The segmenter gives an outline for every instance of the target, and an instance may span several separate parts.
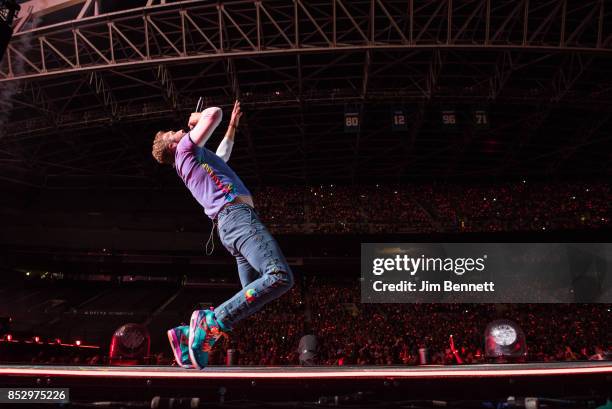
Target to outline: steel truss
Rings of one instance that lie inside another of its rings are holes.
[[[156,65],[198,60],[295,53],[373,49],[456,48],[467,49],[510,49],[612,53],[611,31],[612,17],[603,0],[582,1],[482,0],[469,2],[420,0],[363,0],[359,1],[333,0],[306,1],[302,0],[238,1],[214,3],[198,1],[184,1],[153,5],[151,1],[141,8],[84,17],[99,2],[87,0],[77,18],[45,27],[28,29],[28,24],[21,24],[10,45],[0,73],[0,81],[47,77],[77,72],[144,65]]]
[[[141,9],[105,10],[103,1],[87,0],[74,7],[71,21],[23,16],[0,69],[0,92],[7,96],[0,105],[11,117],[0,122],[0,178],[35,185],[90,184],[93,177],[104,186],[160,183],[173,175],[160,174],[150,159],[149,137],[157,130],[180,127],[200,95],[207,103],[230,109],[233,99],[239,96],[248,115],[243,118],[239,135],[245,141],[237,147],[232,159],[252,183],[322,181],[333,176],[348,183],[364,181],[359,169],[374,163],[367,176],[397,180],[421,176],[522,175],[526,172],[546,174],[597,161],[603,170],[610,157],[599,158],[610,144],[608,129],[612,104],[612,9],[601,0],[523,1],[474,0],[469,2],[421,0],[291,0],[206,2],[200,1],[143,1]],[[439,128],[439,111],[451,107],[467,117],[474,106],[489,109],[494,122],[486,134],[464,126],[451,131]],[[341,120],[345,104],[357,107],[366,119],[359,134],[344,135]],[[409,115],[409,129],[403,133],[391,133],[388,121],[390,106],[405,107]],[[581,118],[590,118],[588,127]]]

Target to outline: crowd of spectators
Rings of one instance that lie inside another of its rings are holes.
[[[319,339],[318,361],[325,365],[413,365],[419,362],[418,349],[427,348],[431,364],[484,363],[483,333],[487,323],[498,318],[508,318],[519,324],[526,333],[528,349],[527,361],[540,361],[596,359],[610,356],[612,341],[610,337],[610,306],[603,304],[531,304],[360,304],[358,285],[310,282],[295,287],[288,293],[242,323],[217,349],[210,362],[221,364],[229,348],[236,351],[236,365],[283,365],[299,363],[298,343],[303,334],[312,333]],[[269,187],[255,193],[256,210],[273,233],[343,233],[464,232],[527,231],[610,228],[612,220],[612,191],[610,183],[551,183],[519,181],[495,186],[466,186],[443,184],[393,186],[381,185],[352,187],[329,185],[310,187]],[[104,364],[107,360],[100,354],[84,357],[78,354],[44,355],[27,358],[38,363],[73,364]],[[169,351],[157,351],[149,363],[167,364],[172,361]],[[455,351],[448,339],[453,334]]]
[[[305,306],[299,286],[296,286],[281,298],[269,304],[260,312],[249,317],[233,331],[218,350],[222,358],[226,355],[226,350],[230,348],[236,350],[236,365],[290,365],[297,364],[299,356],[297,348],[299,341],[305,330]],[[217,362],[221,359],[217,356]]]
[[[556,361],[602,359],[612,351],[612,344],[609,331],[610,307],[604,304],[555,304],[553,309],[549,304],[361,304],[357,286],[335,285],[312,282],[305,291],[295,288],[286,296],[274,302],[264,310],[252,316],[237,328],[223,348],[235,348],[238,353],[238,365],[299,365],[297,346],[302,335],[312,332],[318,339],[318,362],[323,365],[417,365],[419,361],[419,348],[427,348],[430,364],[456,364],[458,356],[462,364],[484,363],[484,331],[489,322],[501,318],[510,319],[518,324],[525,332],[528,349],[527,361]],[[449,343],[453,334],[455,354]]]
[[[419,349],[427,348],[428,364],[471,364],[488,362],[484,354],[484,332],[487,324],[496,319],[509,319],[517,323],[525,333],[527,346],[525,361],[537,362],[610,359],[612,348],[610,333],[610,306],[606,304],[536,304],[387,304],[361,303],[358,283],[331,283],[313,279],[307,283],[295,285],[287,294],[245,320],[213,349],[210,364],[224,364],[228,351],[233,350],[235,365],[296,365],[300,364],[298,346],[301,336],[312,333],[318,340],[317,363],[323,365],[416,365],[420,363]],[[103,350],[92,351],[87,357],[73,351],[69,353],[54,354],[40,352],[36,355],[24,354],[25,362],[70,365],[109,364]],[[165,345],[164,351],[154,351],[145,363],[157,365],[169,365],[173,362],[169,347]]]
[[[409,185],[361,185],[357,187],[330,185],[322,185],[311,187],[268,187],[261,191],[256,192],[254,200],[259,214],[274,233],[410,233],[455,232],[538,231],[549,230],[590,229],[610,226],[612,221],[610,202],[612,195],[611,184],[602,182],[582,183],[549,183],[524,181],[486,186],[443,184]]]

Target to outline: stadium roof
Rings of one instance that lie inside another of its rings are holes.
[[[231,163],[247,182],[259,184],[336,182],[341,183],[394,182],[423,178],[506,177],[532,175],[610,175],[612,146],[610,131],[612,108],[612,9],[602,1],[500,1],[348,0],[190,1],[49,1],[47,10],[29,8],[24,1],[14,37],[0,67],[0,128],[0,180],[39,187],[86,187],[98,184],[111,187],[175,187],[177,181],[170,169],[161,169],[150,156],[152,137],[157,130],[182,127],[201,95],[208,105],[224,106],[226,126],[233,100],[240,97],[246,112]],[[346,113],[359,116],[359,128],[345,129]],[[405,114],[405,125],[393,130],[393,115]],[[443,124],[443,115],[454,115],[457,124]],[[474,123],[483,110],[488,127]]]

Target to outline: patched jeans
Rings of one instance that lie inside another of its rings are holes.
[[[236,323],[259,310],[267,303],[279,297],[289,290],[293,284],[293,274],[278,244],[260,220],[255,210],[246,204],[239,204],[229,206],[221,210],[217,216],[219,236],[222,244],[236,259],[242,290],[215,309],[215,315],[224,327],[231,329]]]

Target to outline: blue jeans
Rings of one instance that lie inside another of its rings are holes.
[[[215,316],[222,326],[231,329],[236,323],[259,310],[267,303],[279,297],[289,290],[293,284],[293,274],[278,244],[260,220],[255,210],[246,204],[239,204],[229,206],[221,210],[217,216],[219,236],[222,244],[236,259],[242,290],[215,309]]]

